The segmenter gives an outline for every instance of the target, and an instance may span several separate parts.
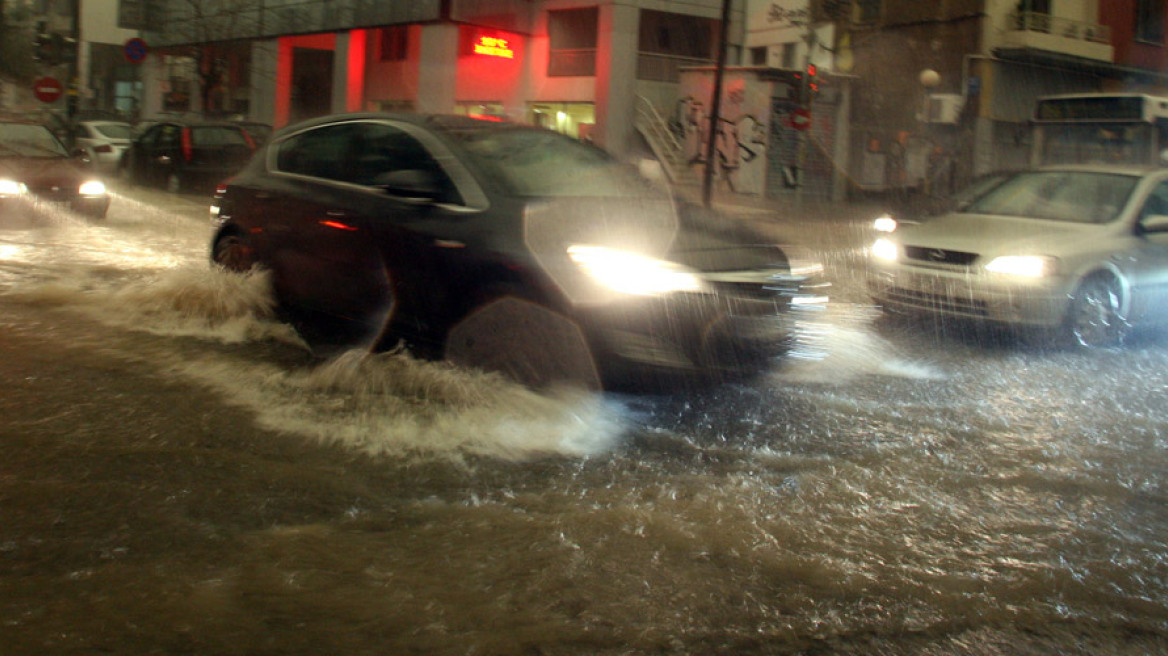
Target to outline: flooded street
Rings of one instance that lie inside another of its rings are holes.
[[[0,654],[872,654],[1168,654],[1168,338],[1141,334],[1122,350],[1087,353],[1036,348],[1020,340],[877,317],[860,285],[863,230],[820,221],[800,235],[821,251],[838,288],[823,328],[828,358],[786,365],[751,383],[665,395],[597,395],[568,390],[538,394],[496,377],[416,360],[403,353],[313,356],[292,329],[276,320],[264,279],[213,272],[206,262],[210,227],[201,200],[133,189],[116,197],[104,223],[49,212],[25,224],[0,224],[0,445]]]

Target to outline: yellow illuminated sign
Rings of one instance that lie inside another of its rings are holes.
[[[473,50],[475,54],[479,54],[510,59],[514,59],[514,52],[509,46],[509,41],[503,38],[482,36],[475,42]]]

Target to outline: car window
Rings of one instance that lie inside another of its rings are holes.
[[[454,184],[438,162],[423,144],[402,129],[385,123],[363,123],[358,126],[359,136],[354,142],[353,149],[344,173],[346,181],[367,186],[380,186],[392,172],[407,170],[421,170],[431,175],[440,188],[439,202],[461,203]]]
[[[156,133],[156,142],[159,147],[166,149],[173,149],[179,147],[181,140],[181,127],[171,124],[166,124],[158,127]]]
[[[111,124],[102,124],[88,127],[93,136],[101,136],[110,139],[129,139],[131,136],[131,128],[129,125]]]
[[[63,146],[47,128],[41,125],[14,123],[0,124],[0,156],[43,157],[52,157],[69,156]]]
[[[249,147],[249,142],[242,129],[230,126],[196,126],[191,128],[191,142],[194,147],[202,147],[241,146]]]
[[[1156,187],[1150,194],[1141,210],[1140,217],[1141,220],[1153,215],[1161,215],[1168,216],[1168,181],[1157,185]]]
[[[526,197],[567,197],[580,196],[619,197],[654,195],[648,184],[635,173],[613,159],[600,149],[548,130],[520,128],[451,131],[450,135],[458,140],[480,168],[515,195]]]
[[[1083,171],[1042,171],[1019,174],[1003,182],[971,203],[964,211],[971,213],[1025,217],[1082,223],[1104,223],[1115,219],[1126,204],[1139,179],[1132,175]]]
[[[338,180],[345,180],[345,163],[356,128],[351,124],[325,126],[304,132],[287,139],[278,146],[276,167],[279,171],[307,176]]]

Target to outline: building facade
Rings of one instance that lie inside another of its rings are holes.
[[[683,66],[714,63],[719,45],[721,0],[664,1],[498,0],[422,0],[390,3],[367,0],[243,0],[239,2],[158,0],[121,1],[122,24],[139,24],[152,53],[142,65],[142,116],[191,112],[206,116],[240,116],[281,126],[308,117],[339,111],[393,110],[486,115],[542,125],[601,145],[620,155],[637,142],[634,121],[638,96],[663,105],[674,103]],[[741,49],[745,13],[740,9],[731,15],[728,43],[735,61]]]

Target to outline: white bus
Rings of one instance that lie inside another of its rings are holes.
[[[1134,93],[1092,93],[1041,97],[1037,101],[1033,122],[1034,136],[1031,165],[1081,163],[1115,163],[1141,165],[1168,165],[1168,160],[1161,159],[1168,147],[1168,98]]]

